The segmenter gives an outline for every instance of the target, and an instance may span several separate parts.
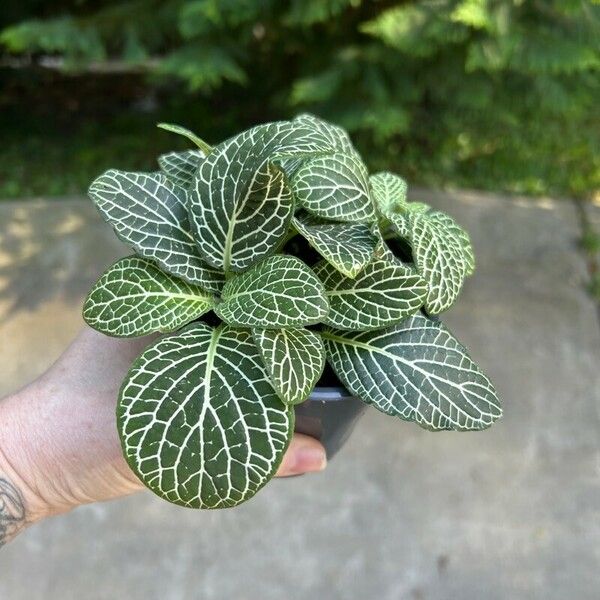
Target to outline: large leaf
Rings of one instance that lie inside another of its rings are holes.
[[[342,332],[333,330],[323,333],[329,361],[340,379],[351,392],[385,413],[414,421],[424,428],[435,430],[447,429],[474,430],[487,428],[503,414],[492,383],[473,362],[465,349],[441,323],[420,315],[416,315],[397,325],[385,330],[366,332]]]
[[[166,153],[158,157],[158,162],[161,169],[173,183],[182,187],[189,188],[199,167],[200,161],[204,158],[205,154],[198,150],[186,150],[188,151]]]
[[[353,278],[368,264],[372,257],[377,243],[377,238],[366,224],[319,224],[313,225],[305,222],[295,217],[293,224],[296,230],[335,268],[347,276]]]
[[[302,402],[308,397],[322,373],[325,362],[325,350],[323,342],[318,334],[312,331],[304,329],[254,329],[253,336],[256,344],[259,349],[273,385],[279,396],[285,404],[292,405]]]
[[[124,453],[131,468],[152,491],[171,502],[192,508],[222,508],[234,506],[252,497],[274,474],[291,439],[294,413],[283,405],[272,387],[250,332],[222,326],[215,330],[202,323],[195,323],[179,334],[162,339],[148,348],[134,363],[122,387],[117,412],[118,426]]]
[[[367,169],[357,153],[339,153],[316,157],[306,161],[295,173],[291,181],[292,188],[295,198],[306,210],[315,215],[327,219],[351,222],[370,222],[376,219],[370,192]]]
[[[155,261],[166,271],[191,283],[196,284],[211,292],[219,292],[224,280],[222,273],[208,266],[198,255],[189,227],[186,205],[186,190],[174,184],[162,173],[137,173],[109,170],[94,181],[89,190],[89,194],[104,218],[112,225],[118,237],[142,256]]]
[[[406,198],[407,194],[407,185],[404,179],[390,172],[381,172],[376,174],[371,175],[369,179],[375,203],[380,212],[385,216],[391,213],[399,212],[405,209],[407,202]]]
[[[286,233],[294,210],[293,198],[282,170],[273,164],[275,155],[291,157],[328,150],[327,140],[310,126],[288,122],[277,122],[255,127],[224,142],[215,148],[201,164],[190,194],[190,213],[198,248],[208,263],[225,271],[243,271],[272,252]]]
[[[396,260],[392,261],[377,257],[363,269],[355,279],[348,278],[324,261],[319,264],[313,269],[325,286],[330,308],[325,322],[335,328],[349,330],[365,330],[382,328],[398,322],[415,313],[423,304],[427,291],[427,286],[420,276],[411,268]]]
[[[91,290],[84,304],[83,317],[90,326],[99,331],[115,337],[132,337],[144,335],[153,332],[169,332],[177,329],[209,311],[214,303],[214,299],[202,289],[161,271],[150,260],[134,256],[120,259],[105,272]]]
[[[418,271],[428,285],[429,289],[425,304],[428,314],[437,314],[449,308],[455,301],[461,290],[465,277],[473,272],[475,264],[473,252],[468,234],[448,215],[440,211],[425,211],[426,205],[417,205],[417,207],[401,215],[393,215],[389,218],[399,234],[410,242],[413,258]]]
[[[233,277],[224,286],[221,297],[222,301],[215,309],[220,318],[230,325],[265,328],[300,327],[321,322],[327,314],[328,306],[323,285],[308,266],[296,257],[284,255],[276,255],[263,261],[247,272]]]

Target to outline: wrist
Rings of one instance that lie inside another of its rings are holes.
[[[40,437],[40,431],[32,429],[28,419],[24,417],[28,399],[19,393],[0,401],[0,479],[4,480],[6,500],[15,498],[13,511],[22,510],[22,528],[50,516],[65,512],[70,509],[56,494],[52,483],[53,475],[48,469],[41,451],[44,445]],[[27,397],[31,395],[29,388]]]

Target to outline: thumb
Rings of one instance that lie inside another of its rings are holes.
[[[276,476],[281,477],[294,475],[298,475],[309,472],[322,471],[326,466],[327,460],[325,450],[321,443],[312,437],[303,434],[295,433],[293,438],[278,470]]]

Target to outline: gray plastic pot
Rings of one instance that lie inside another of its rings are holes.
[[[295,407],[296,418],[295,431],[301,433],[309,435],[319,440],[325,447],[329,460],[338,452],[348,439],[357,422],[364,413],[366,406],[362,401],[351,395],[344,387],[319,387],[314,389],[308,399]]]

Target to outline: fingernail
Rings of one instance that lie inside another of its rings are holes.
[[[292,472],[296,474],[321,471],[326,468],[327,460],[325,452],[321,448],[310,446],[299,448],[295,454],[295,458],[292,470]]]

